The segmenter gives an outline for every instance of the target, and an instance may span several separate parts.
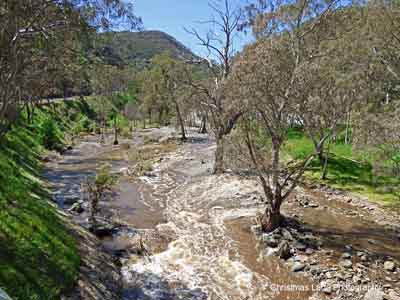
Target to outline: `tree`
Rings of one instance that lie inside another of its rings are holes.
[[[98,224],[97,217],[99,210],[99,205],[101,201],[104,201],[111,196],[113,186],[116,184],[116,178],[110,172],[110,166],[105,165],[100,168],[93,180],[87,180],[85,187],[88,193],[90,205],[90,211],[89,222],[91,226],[92,230],[96,231]]]
[[[190,73],[189,67],[182,61],[173,59],[168,53],[155,56],[152,60],[152,65],[150,69],[145,71],[141,77],[143,81],[142,84],[142,92],[144,101],[150,109],[155,109],[159,111],[159,122],[161,125],[162,117],[164,112],[168,114],[168,112],[174,110],[176,115],[178,125],[181,132],[181,139],[186,140],[187,139],[186,135],[183,108],[185,103],[189,103],[188,99],[191,97],[190,90],[185,84],[187,71]]]
[[[78,46],[84,38],[83,33],[95,32],[100,29],[109,30],[116,25],[120,28],[130,28],[137,27],[142,21],[133,14],[132,5],[120,0],[61,1],[37,0],[32,1],[16,0],[5,0],[0,3],[0,114],[0,136],[6,132],[9,124],[14,120],[9,115],[16,115],[24,107],[24,103],[33,103],[32,99],[38,99],[32,93],[43,90],[43,86],[50,88],[54,87],[53,75],[63,69],[60,63],[66,58],[76,59],[82,53]],[[59,71],[53,69],[55,59],[58,59]],[[49,80],[44,86],[43,77]]]
[[[128,95],[129,85],[133,79],[129,68],[119,68],[114,66],[102,65],[98,65],[93,72],[93,86],[99,95],[97,98],[98,112],[100,119],[101,125],[103,128],[102,132],[104,133],[106,128],[106,121],[108,118],[112,118],[114,133],[114,145],[118,144],[118,134],[117,117],[124,109],[127,103],[132,99],[133,95]]]
[[[234,44],[237,34],[238,25],[241,18],[241,12],[238,8],[234,8],[230,5],[228,0],[224,0],[220,3],[216,2],[210,2],[209,5],[216,15],[216,18],[204,23],[210,23],[212,29],[209,30],[206,36],[202,36],[194,27],[186,31],[196,37],[199,42],[208,52],[210,57],[206,59],[208,68],[209,78],[202,80],[190,80],[193,76],[188,76],[188,84],[197,91],[210,119],[210,125],[216,139],[217,146],[215,156],[214,174],[219,174],[224,172],[224,143],[225,136],[229,134],[238,120],[244,113],[241,107],[225,96],[223,92],[223,87],[231,71],[235,53]],[[205,61],[201,60],[198,63]]]
[[[326,26],[332,27],[336,24],[334,34],[329,34],[331,38],[322,40],[318,38],[318,32],[313,32],[308,35],[310,42],[319,45],[318,56],[307,65],[307,69],[302,74],[302,93],[305,97],[300,101],[297,109],[298,113],[296,117],[297,124],[301,125],[314,144],[315,151],[319,158],[322,169],[322,179],[326,179],[329,156],[329,146],[333,138],[345,127],[346,131],[346,140],[348,140],[348,134],[351,111],[358,108],[359,104],[368,96],[368,79],[369,68],[368,57],[365,52],[365,47],[362,47],[355,36],[359,34],[360,26],[363,21],[357,8],[348,8],[336,12],[331,18],[326,20]]]
[[[306,1],[294,1],[279,3],[272,7],[263,6],[264,11],[259,11],[255,18],[248,21],[253,25],[253,29],[259,39],[254,45],[249,46],[241,57],[237,59],[228,89],[240,99],[245,100],[242,106],[248,106],[248,112],[241,127],[244,132],[245,141],[247,152],[261,182],[267,201],[267,206],[263,215],[260,220],[263,230],[269,232],[280,226],[284,220],[280,211],[283,201],[291,194],[305,170],[314,158],[314,154],[299,162],[282,163],[281,150],[292,122],[299,114],[298,107],[312,95],[311,91],[315,89],[309,79],[309,72],[316,62],[315,58],[325,54],[320,47],[323,40],[330,38],[332,33],[323,26],[324,22],[330,15],[334,7],[334,2]],[[261,129],[270,143],[270,157],[267,161],[263,152],[265,147],[261,147],[255,141],[255,135],[259,133]],[[317,38],[309,38],[310,34],[314,34]]]

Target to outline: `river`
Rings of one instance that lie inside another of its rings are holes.
[[[176,150],[160,154],[150,174],[135,179],[121,175],[113,200],[102,204],[102,215],[125,226],[111,237],[103,239],[104,249],[121,254],[124,287],[123,300],[143,299],[164,300],[174,299],[213,300],[269,299],[284,300],[324,299],[324,295],[317,291],[312,281],[306,277],[292,272],[288,267],[275,257],[266,257],[250,229],[255,215],[262,207],[258,185],[254,181],[231,175],[213,176],[211,172],[215,147],[213,142],[209,137],[192,132],[193,138],[188,142],[177,146]],[[122,140],[120,146],[112,146],[110,142],[100,145],[98,136],[89,136],[82,139],[74,149],[66,153],[63,157],[48,164],[44,175],[54,186],[54,197],[60,207],[67,209],[75,200],[82,197],[81,186],[88,176],[94,176],[97,167],[105,163],[111,164],[113,172],[120,174],[131,165],[130,153],[144,146],[146,137],[155,140],[163,136],[173,134],[172,129],[162,128],[142,131],[129,140]],[[138,236],[142,237],[149,253],[144,257],[130,251]],[[85,212],[74,217],[77,222],[85,225],[87,215]],[[309,220],[316,220],[315,215],[310,215]],[[326,222],[337,222],[331,218]]]

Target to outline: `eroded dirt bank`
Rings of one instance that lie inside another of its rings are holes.
[[[131,147],[100,146],[94,137],[90,138],[61,160],[50,166],[48,177],[59,188],[58,203],[68,209],[65,199],[80,197],[79,186],[82,178],[93,173],[100,162],[107,161],[122,175],[115,199],[103,205],[103,216],[121,226],[112,235],[102,241],[102,247],[121,261],[124,286],[122,299],[293,299],[363,299],[371,287],[376,286],[378,295],[367,299],[395,299],[400,290],[399,280],[400,234],[398,216],[367,202],[324,187],[298,188],[293,196],[284,207],[284,212],[290,222],[289,229],[268,235],[257,234],[254,218],[263,207],[261,190],[255,178],[245,178],[232,174],[216,176],[210,174],[215,146],[207,136],[192,133],[193,139],[166,152],[160,151],[154,156],[153,169],[143,176],[131,178],[129,170],[133,167],[129,156],[134,147],[142,147],[145,140],[168,142],[163,136],[173,136],[172,130],[163,128],[137,133],[133,141],[126,141]],[[280,259],[277,254],[281,243],[286,243],[289,252],[285,259]],[[75,221],[84,223],[85,217],[84,213],[75,215]]]

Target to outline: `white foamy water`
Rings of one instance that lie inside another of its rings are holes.
[[[138,299],[200,299],[271,299],[272,295],[268,289],[269,279],[252,271],[241,262],[235,242],[228,236],[224,223],[224,218],[237,217],[243,213],[239,210],[227,210],[216,207],[237,198],[238,193],[247,193],[243,189],[243,184],[239,190],[239,183],[228,179],[209,176],[200,179],[200,182],[180,185],[170,189],[167,195],[167,206],[165,213],[169,222],[176,232],[177,239],[169,244],[168,249],[147,259],[133,264],[129,264],[123,268],[123,273],[128,282],[138,287],[141,291],[134,296]],[[160,194],[168,184],[155,187]],[[153,178],[152,183],[157,181],[165,183],[162,179],[157,180]],[[171,184],[172,180],[168,178],[167,182]]]

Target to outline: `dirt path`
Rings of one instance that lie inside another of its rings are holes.
[[[263,299],[292,300],[333,298],[338,299],[362,299],[369,287],[377,283],[387,294],[399,292],[399,271],[384,271],[383,264],[388,261],[398,262],[400,258],[398,216],[387,213],[377,206],[326,188],[298,188],[295,194],[284,206],[284,214],[302,226],[296,229],[296,243],[305,242],[305,248],[294,249],[293,257],[286,261],[267,255],[273,252],[262,240],[269,237],[260,236],[258,240],[250,229],[253,225],[253,218],[262,208],[261,191],[256,179],[229,174],[218,176],[210,175],[215,147],[208,137],[192,133],[193,139],[179,146],[176,151],[165,154],[161,154],[151,173],[134,180],[122,176],[117,196],[113,203],[106,204],[104,210],[112,218],[126,225],[112,237],[103,241],[103,247],[120,255],[122,264],[122,273],[125,279],[124,300],[139,299]],[[80,183],[85,176],[92,174],[98,164],[105,161],[111,162],[116,171],[129,167],[129,162],[122,147],[100,147],[90,138],[55,165],[51,165],[47,175],[54,184],[59,186],[57,199],[60,205],[65,206],[65,200],[78,196]],[[154,140],[164,135],[174,135],[168,128],[143,132],[131,143],[131,147],[142,145],[145,136]],[[150,253],[146,256],[136,254],[138,236],[142,236]],[[350,255],[351,266],[341,266],[343,254]],[[351,293],[349,288],[343,293],[343,285],[351,283],[358,289]],[[311,248],[305,241],[317,240],[318,247]],[[304,265],[300,272],[292,272],[294,265]],[[76,216],[77,221],[84,222],[85,214]]]

